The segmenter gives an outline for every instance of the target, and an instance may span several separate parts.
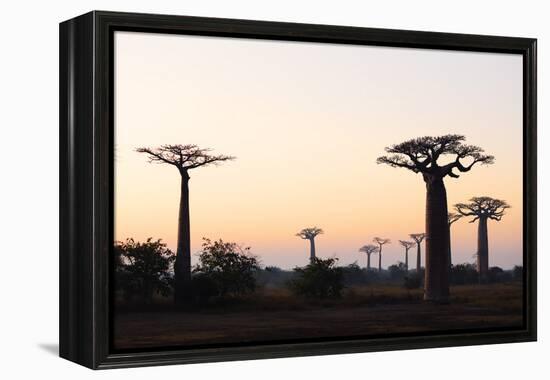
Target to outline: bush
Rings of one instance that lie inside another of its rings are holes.
[[[516,281],[523,281],[523,267],[521,266],[517,266],[517,265],[513,267],[512,273],[513,279]]]
[[[475,265],[473,264],[464,263],[464,264],[453,265],[451,269],[451,283],[459,285],[468,284],[473,284],[479,282],[479,278],[477,270]]]
[[[368,284],[376,283],[380,282],[382,277],[378,270],[372,269],[368,270],[366,270],[365,275],[367,285]]]
[[[509,282],[513,280],[514,279],[513,272],[511,271],[504,271],[502,268],[494,266],[496,267],[490,267],[488,273],[488,279],[489,283],[498,283]]]
[[[499,267],[490,267],[488,270],[488,274],[487,278],[489,283],[493,283],[500,282],[501,279],[504,273],[503,269]]]
[[[391,280],[395,281],[398,280],[402,280],[407,274],[407,269],[404,263],[402,262],[397,262],[399,263],[389,266],[388,269],[389,275]]]
[[[212,298],[220,294],[217,285],[213,279],[210,276],[200,273],[193,275],[192,280],[192,293],[194,302],[198,304],[202,304],[208,302]]]
[[[363,285],[368,283],[368,279],[366,271],[359,266],[356,262],[352,263],[347,266],[342,268],[343,276],[343,281],[346,286],[359,285]]]
[[[114,247],[115,259],[115,288],[122,292],[124,299],[128,301],[136,299],[147,304],[151,303],[154,294],[160,294],[167,297],[172,291],[173,287],[173,280],[169,271],[175,258],[174,253],[167,248],[165,243],[162,243],[160,239],[155,241],[150,238],[144,243],[136,242],[131,238],[123,242],[116,242]]]
[[[322,259],[314,258],[309,265],[302,268],[297,267],[294,270],[296,277],[292,280],[288,284],[291,291],[298,295],[308,297],[317,298],[340,297],[343,286],[343,272],[342,268],[336,267],[337,258]]]
[[[228,296],[238,296],[255,291],[256,285],[255,273],[259,268],[258,261],[254,256],[250,255],[250,248],[242,248],[235,243],[225,242],[221,239],[213,242],[208,239],[203,239],[202,251],[199,255],[199,262],[193,270],[195,279],[194,281],[197,288],[196,298],[217,296],[221,297]]]
[[[262,287],[271,288],[283,287],[288,281],[294,277],[294,273],[290,271],[284,270],[280,268],[272,266],[268,266],[263,269],[258,270],[255,272],[255,276],[258,286]]]
[[[416,289],[420,288],[423,284],[423,276],[420,274],[416,273],[407,274],[404,278],[403,286],[407,289]]]

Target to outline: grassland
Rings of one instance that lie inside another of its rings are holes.
[[[285,289],[264,289],[244,298],[228,300],[190,311],[173,311],[168,304],[158,307],[158,311],[142,311],[120,310],[115,315],[113,335],[115,349],[144,348],[232,343],[260,342],[283,340],[422,332],[509,327],[517,327],[522,325],[522,289],[520,283],[503,283],[498,284],[453,286],[450,303],[443,305],[422,302],[422,290],[408,290],[396,285],[377,285],[347,288],[341,298],[328,300],[307,300],[294,296]]]

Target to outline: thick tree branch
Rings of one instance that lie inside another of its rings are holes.
[[[399,242],[407,251],[411,248],[417,244],[414,242],[409,241],[399,240]]]
[[[425,233],[415,233],[408,235],[417,243],[415,244],[419,244],[424,240],[425,236]]]
[[[417,173],[420,171],[418,167],[412,162],[404,158],[397,155],[392,155],[394,156],[382,156],[377,159],[377,163],[380,164],[387,164],[393,167],[400,167],[405,168],[414,172]]]
[[[462,215],[458,213],[448,213],[448,224],[451,225],[457,221],[462,218],[463,215]]]

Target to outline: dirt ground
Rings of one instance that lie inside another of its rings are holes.
[[[522,291],[521,284],[476,285],[458,286],[452,288],[452,298],[450,304],[440,305],[422,302],[421,291],[408,291],[398,287],[357,288],[352,291],[340,300],[322,303],[305,303],[281,294],[263,294],[262,301],[252,300],[244,307],[229,307],[185,312],[168,311],[146,312],[119,312],[115,314],[113,334],[115,350],[179,346],[189,346],[209,344],[260,342],[279,340],[420,332],[429,332],[460,329],[476,329],[502,327],[519,327],[522,323]]]

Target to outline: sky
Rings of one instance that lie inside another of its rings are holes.
[[[230,38],[115,32],[115,240],[161,238],[172,250],[176,248],[180,177],[175,166],[148,163],[146,155],[135,152],[136,147],[155,147],[165,144],[193,144],[212,149],[213,153],[236,156],[234,161],[190,171],[190,207],[192,260],[195,264],[203,237],[235,242],[250,247],[262,264],[291,268],[309,263],[309,243],[294,235],[303,228],[317,226],[326,232],[316,238],[317,257],[338,257],[341,266],[356,262],[365,267],[367,258],[357,250],[377,236],[390,238],[393,242],[383,248],[383,268],[404,259],[404,249],[398,243],[412,233],[424,232],[425,186],[420,174],[375,163],[386,146],[424,135],[462,134],[468,143],[480,146],[495,157],[494,165],[476,166],[458,179],[445,178],[449,207],[477,195],[504,199],[512,206],[500,222],[489,221],[489,265],[509,268],[522,263],[522,55],[259,40]],[[453,263],[475,262],[477,225],[463,219],[452,225]]]

